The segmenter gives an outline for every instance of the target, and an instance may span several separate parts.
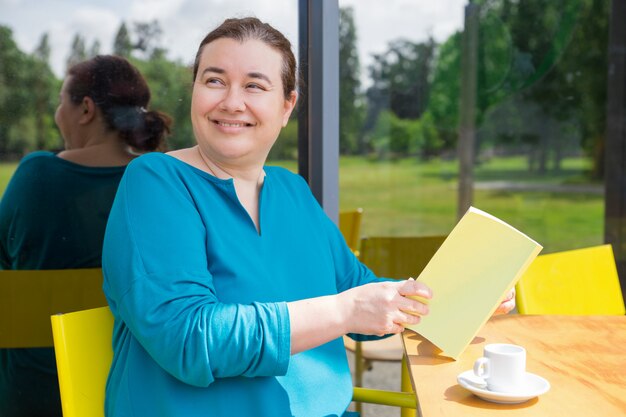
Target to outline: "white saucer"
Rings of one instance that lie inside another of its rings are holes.
[[[527,372],[525,376],[525,387],[517,393],[506,393],[491,391],[487,388],[483,379],[474,375],[473,370],[468,370],[458,375],[457,380],[460,385],[482,399],[495,403],[508,404],[515,404],[524,402],[547,392],[550,388],[550,383],[545,379],[537,375]]]

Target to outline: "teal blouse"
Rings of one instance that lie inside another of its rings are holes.
[[[41,151],[31,153],[20,162],[5,191],[0,204],[0,269],[58,269],[99,267],[101,262],[103,237],[109,212],[125,167],[86,167],[60,158],[50,152]],[[7,417],[36,416],[61,416],[61,410],[55,358],[52,347],[32,349],[0,349],[0,416]]]
[[[352,384],[344,347],[341,338],[296,355],[290,355],[290,325],[286,302],[337,293],[378,279],[350,251],[336,226],[325,215],[302,178],[281,168],[268,166],[259,201],[260,233],[238,200],[232,180],[221,180],[168,155],[154,153],[139,157],[128,166],[111,211],[103,249],[104,289],[115,317],[113,349],[114,358],[106,389],[106,415],[110,417],[143,416],[183,417],[244,416],[341,416],[351,402]]]

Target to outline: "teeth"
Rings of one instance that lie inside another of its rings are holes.
[[[243,127],[247,125],[244,123],[232,123],[220,122],[218,121],[217,123],[222,126],[227,127]]]

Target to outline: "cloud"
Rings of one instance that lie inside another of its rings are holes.
[[[198,45],[207,32],[214,28],[227,17],[253,15],[271,24],[285,34],[296,50],[298,37],[298,1],[294,0],[107,0],[59,0],[49,3],[32,0],[0,0],[2,7],[0,23],[9,25],[14,31],[14,36],[23,51],[32,52],[44,32],[49,32],[52,51],[52,65],[58,76],[62,76],[73,35],[78,32],[86,38],[88,47],[98,38],[102,46],[101,53],[111,52],[114,36],[122,20],[132,29],[132,22],[147,22],[157,19],[163,29],[162,46],[166,48],[171,59],[178,59],[185,63],[192,63]],[[357,25],[358,45],[362,65],[369,64],[371,53],[384,51],[390,40],[403,37],[414,41],[424,41],[431,34],[437,41],[442,41],[463,25],[463,8],[468,0],[442,0],[438,2],[423,0],[339,0],[340,6],[353,6]]]
[[[468,0],[451,0],[435,2],[430,1],[402,0],[391,1],[369,0],[340,0],[340,7],[351,6],[354,10],[358,41],[362,64],[371,61],[370,56],[372,52],[383,52],[387,47],[389,41],[402,38],[417,42],[426,40],[431,34],[437,41],[442,42],[455,31],[461,28],[463,23],[463,8]]]
[[[255,16],[262,20],[266,21],[284,33],[295,46],[298,38],[298,27],[297,2],[293,0],[211,0],[185,0],[179,4],[176,14],[165,17],[160,21],[162,26],[166,30],[163,37],[164,46],[169,50],[169,55],[180,59],[184,62],[192,62],[200,42],[208,32],[216,27],[226,18],[234,17]]]
[[[180,11],[181,6],[184,4],[185,0],[133,0],[128,7],[130,11],[129,14],[130,20],[146,22],[156,19],[160,21],[172,16],[176,16]]]
[[[54,19],[51,24],[47,29],[50,37],[51,51],[51,64],[54,70],[57,75],[62,75],[65,70],[65,63],[69,54],[71,43],[76,33],[80,34],[85,40],[86,49],[89,49],[97,39],[101,45],[100,53],[109,53],[112,49],[112,42],[120,23],[120,19],[113,10],[97,7],[87,5],[78,7],[64,20],[60,20]]]

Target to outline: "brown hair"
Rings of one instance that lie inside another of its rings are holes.
[[[71,99],[75,104],[80,104],[84,97],[90,97],[100,109],[103,115],[105,123],[109,129],[117,131],[121,139],[134,149],[145,152],[164,149],[165,136],[170,132],[171,118],[163,112],[147,110],[151,95],[149,88],[144,78],[136,67],[122,57],[110,55],[100,55],[72,66],[68,71],[69,79],[68,91]]]
[[[296,60],[292,51],[291,44],[287,38],[278,30],[254,17],[246,17],[244,18],[233,18],[227,19],[218,27],[206,35],[200,44],[195,59],[193,73],[193,79],[195,82],[199,66],[201,56],[204,46],[220,38],[227,38],[236,40],[240,42],[253,39],[261,41],[281,54],[283,62],[281,78],[282,78],[284,97],[288,99],[292,91],[296,90]]]

